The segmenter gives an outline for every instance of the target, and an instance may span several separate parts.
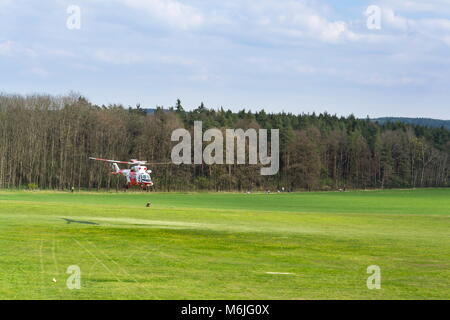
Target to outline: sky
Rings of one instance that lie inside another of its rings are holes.
[[[0,92],[8,94],[30,94],[41,93],[59,95],[77,92],[97,104],[119,103],[130,107],[139,103],[142,107],[173,106],[178,98],[186,109],[193,109],[202,103],[211,108],[227,108],[236,111],[241,109],[299,113],[324,112],[346,116],[352,114],[358,117],[402,116],[450,119],[450,0],[349,0],[335,1],[313,0],[228,0],[224,1],[202,0],[48,0],[0,0]]]

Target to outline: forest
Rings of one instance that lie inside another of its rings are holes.
[[[179,99],[171,108],[158,107],[155,112],[149,113],[138,105],[132,108],[114,104],[98,106],[78,94],[69,94],[65,96],[0,94],[0,188],[16,188],[66,190],[73,188],[77,190],[121,190],[126,178],[109,175],[109,169],[105,164],[89,161],[89,156],[120,160],[138,159],[162,164],[151,165],[155,191],[275,191],[284,188],[289,191],[435,187],[450,187],[450,130],[443,127],[433,128],[396,122],[379,124],[368,119],[358,119],[352,115],[345,117],[328,114],[304,114],[300,107],[297,114],[281,112],[277,113],[254,112],[244,109],[236,113],[223,108],[215,109],[208,108],[203,104],[189,111]],[[170,140],[172,131],[179,128],[192,130],[194,121],[203,121],[203,129],[216,128],[223,130],[230,128],[280,129],[280,169],[278,175],[261,177],[259,165],[170,165],[172,147],[177,143]]]

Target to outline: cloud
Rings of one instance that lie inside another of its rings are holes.
[[[107,50],[98,50],[94,52],[94,58],[102,62],[113,64],[134,64],[143,62],[147,59],[141,54],[130,52]]]
[[[144,64],[165,65],[170,65],[182,67],[193,67],[198,65],[198,62],[194,59],[181,56],[172,55],[150,52],[140,52],[138,53],[123,49],[111,49],[105,50],[96,50],[93,54],[93,58],[101,62],[114,65],[140,65]]]
[[[34,58],[38,57],[36,51],[28,47],[22,45],[17,42],[9,40],[5,40],[1,42],[0,43],[0,55],[8,56],[13,57],[18,55],[22,55],[22,54],[29,58]]]
[[[330,10],[325,10],[315,2],[300,0],[295,1],[289,0],[262,0],[255,3],[244,0],[241,10],[243,15],[247,17],[247,21],[239,18],[235,23],[240,24],[235,29],[244,33],[256,30],[259,39],[271,39],[275,38],[279,41],[286,40],[292,43],[299,42],[303,43],[307,40],[331,44],[363,43],[368,44],[389,44],[401,42],[405,36],[417,35],[416,40],[424,40],[437,41],[448,44],[450,36],[450,20],[445,18],[429,17],[430,18],[420,17],[409,18],[397,13],[401,8],[416,11],[423,8],[431,12],[438,13],[440,8],[446,8],[450,11],[450,0],[427,1],[425,5],[423,1],[394,1],[394,5],[388,4],[382,5],[382,30],[374,33],[366,28],[366,17],[362,14],[358,17],[344,21],[330,17]]]
[[[311,4],[313,2],[299,0],[295,1],[291,0],[279,1],[281,0],[266,0],[256,1],[243,0],[239,10],[242,11],[235,15],[242,18],[234,19],[235,23],[241,26],[234,29],[244,33],[253,30],[258,30],[259,37],[274,38],[272,37],[285,38],[289,41],[296,40],[307,39],[319,41],[327,43],[338,43],[357,40],[360,36],[351,30],[347,22],[328,18],[322,8]],[[233,21],[232,17],[228,17],[227,21]],[[228,14],[233,14],[233,12],[228,12]]]
[[[429,75],[406,74],[401,71],[370,69],[361,70],[357,68],[349,68],[348,66],[326,65],[316,62],[312,62],[308,64],[301,60],[292,59],[278,63],[270,59],[252,58],[247,61],[258,67],[263,74],[272,74],[297,75],[304,76],[311,80],[318,79],[329,79],[334,82],[354,84],[368,86],[374,86],[388,88],[393,88],[406,87],[414,85],[422,85],[436,77]]]
[[[395,10],[399,10],[407,12],[430,13],[444,14],[450,12],[450,0],[429,0],[425,1],[421,0],[382,0],[381,3],[384,6],[388,6],[395,9]]]
[[[331,9],[317,1],[297,0],[263,0],[257,1],[251,0],[229,1],[220,4],[208,5],[201,1],[192,1],[198,6],[188,5],[176,0],[118,0],[127,7],[144,12],[160,25],[166,25],[177,30],[191,30],[201,34],[211,34],[235,41],[260,42],[272,44],[277,43],[305,44],[305,40],[330,44],[363,43],[394,43],[406,34],[413,32],[431,39],[436,39],[448,44],[448,26],[450,20],[433,18],[427,19],[411,19],[396,13],[396,7],[414,10],[424,6],[418,1],[407,1],[405,5],[398,1],[394,1],[394,6],[382,5],[383,32],[373,33],[365,27],[365,17],[362,11],[360,16],[355,17],[346,21],[333,18]],[[438,7],[450,2],[446,0],[437,0]],[[430,10],[436,6],[429,3],[426,7]]]
[[[125,5],[134,9],[143,10],[153,18],[161,23],[167,24],[171,27],[178,29],[186,30],[198,27],[204,22],[204,16],[194,7],[187,5],[175,0],[121,0]]]
[[[290,41],[298,39],[313,39],[328,43],[337,43],[356,40],[361,36],[350,30],[348,22],[327,18],[325,15],[328,10],[324,10],[322,5],[313,5],[311,1],[301,0],[262,0],[258,1],[250,0],[230,1],[209,5],[199,1],[192,1],[199,6],[188,5],[176,0],[117,0],[128,7],[144,12],[157,22],[179,30],[191,30],[199,32],[216,33],[231,37],[251,37],[260,39],[277,37]]]
[[[0,43],[0,55],[6,55],[10,54],[13,50],[13,47],[14,45],[12,41],[4,41]]]
[[[394,10],[390,8],[383,7],[382,10],[382,21],[383,27],[387,27],[392,29],[396,31],[407,32],[412,22],[412,20],[410,20],[401,16],[395,14]]]
[[[429,40],[436,41],[449,45],[450,45],[449,39],[450,35],[450,20],[442,18],[407,18],[397,14],[395,12],[392,8],[384,7],[382,9],[382,21],[383,29],[386,29],[386,32],[391,32],[392,35],[400,38],[405,35],[415,35],[417,40],[421,37]]]

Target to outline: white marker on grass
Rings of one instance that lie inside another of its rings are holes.
[[[266,272],[266,274],[277,275],[294,275],[294,273],[280,272]]]

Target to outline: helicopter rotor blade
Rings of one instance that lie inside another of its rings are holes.
[[[152,162],[136,160],[126,161],[120,161],[107,159],[90,157],[88,158],[92,160],[107,162],[110,163],[114,163],[132,165],[165,165],[174,164],[171,162]]]
[[[129,162],[125,161],[119,161],[106,159],[98,158],[89,157],[89,159],[99,161],[111,163],[127,164],[131,164]]]

